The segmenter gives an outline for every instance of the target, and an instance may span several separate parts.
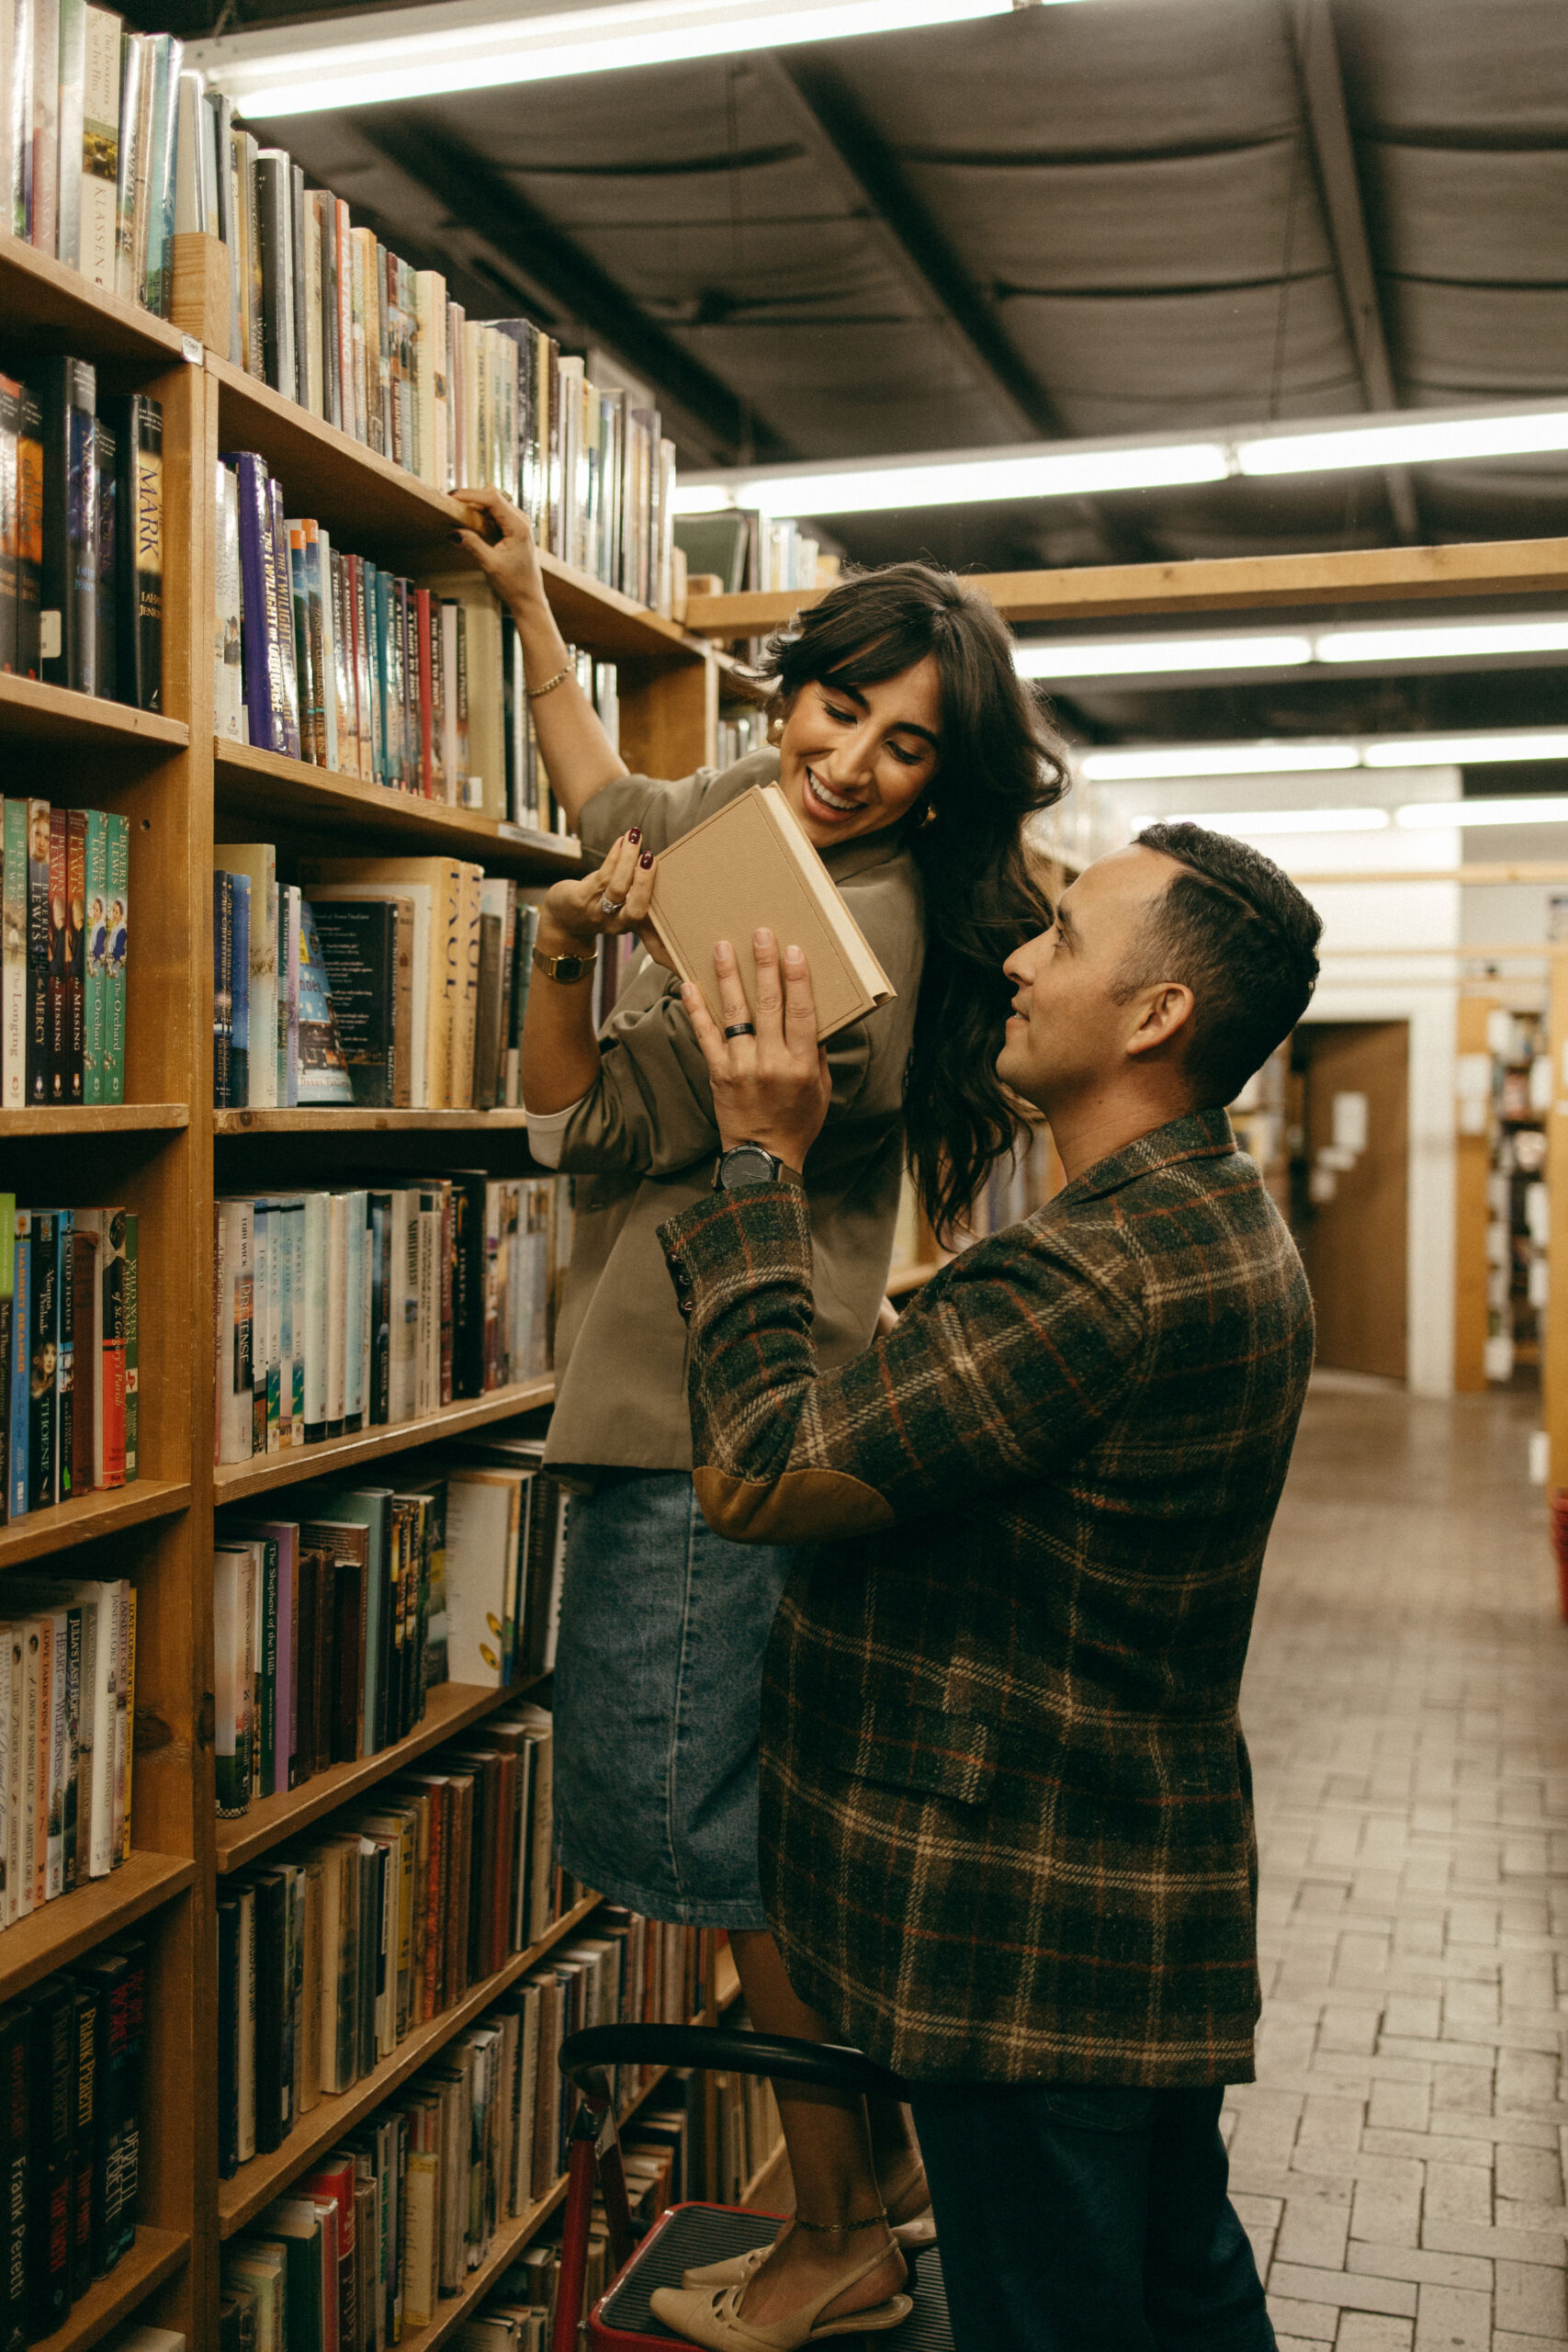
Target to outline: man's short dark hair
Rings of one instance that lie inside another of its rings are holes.
[[[1137,835],[1138,843],[1174,860],[1181,868],[1148,918],[1135,959],[1136,974],[1122,982],[1125,997],[1163,979],[1190,987],[1195,999],[1185,1065],[1203,1106],[1229,1103],[1295,1026],[1311,1000],[1318,975],[1317,947],[1322,918],[1274,863],[1244,842],[1187,822],[1152,824]]]

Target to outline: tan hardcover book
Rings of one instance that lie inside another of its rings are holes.
[[[772,928],[781,948],[797,944],[807,956],[817,1005],[819,1038],[828,1038],[897,994],[781,790],[754,786],[673,843],[659,859],[651,907],[652,919],[682,979],[699,985],[715,1021],[722,1022],[713,960],[716,941],[728,938],[735,949],[748,1001],[754,1004],[756,981],[751,940],[756,927]]]

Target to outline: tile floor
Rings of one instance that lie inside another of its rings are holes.
[[[1229,2109],[1234,2195],[1260,2255],[1281,2352],[1533,2352],[1568,2344],[1564,2154],[1568,2101],[1561,2073],[1568,1994],[1568,1634],[1557,1611],[1540,1492],[1524,1483],[1532,1398],[1479,1396],[1439,1405],[1330,1374],[1314,1383],[1266,1571],[1242,1710],[1257,1775],[1262,1861],[1260,1941],[1265,2004],[1258,2084],[1235,2090]]]

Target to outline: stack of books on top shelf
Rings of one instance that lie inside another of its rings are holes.
[[[750,508],[727,508],[721,512],[679,515],[673,525],[673,540],[684,559],[689,578],[704,574],[718,581],[720,594],[827,589],[839,579],[841,558],[821,552],[818,541],[793,520],[775,520]]]
[[[118,1488],[137,1480],[139,1442],[139,1292],[138,1217],[121,1207],[100,1209],[17,1208],[13,1193],[0,1193],[0,1523],[56,1506],[94,1489]]]
[[[215,1204],[216,1461],[237,1463],[427,1415],[443,1406],[548,1374],[558,1276],[570,1258],[570,1180],[547,1177],[512,1182],[462,1173],[395,1186],[220,1198]]]
[[[95,365],[78,357],[33,361],[25,382],[0,372],[0,670],[152,711],[162,709],[162,405],[150,396],[99,397]]]
[[[40,799],[6,798],[0,808],[0,1109],[93,1107],[123,1102],[126,1032],[126,968],[129,929],[129,820],[117,814],[58,807]]]
[[[170,318],[175,303],[175,236],[194,231],[219,239],[229,257],[227,359],[439,492],[490,483],[526,509],[542,547],[639,603],[670,611],[674,454],[657,409],[589,381],[582,364],[525,319],[470,322],[437,271],[415,269],[386,248],[332,192],[306,188],[302,168],[234,123],[230,101],[207,90],[175,38],[126,33],[114,11],[6,0],[0,15],[9,102],[0,111],[0,228],[80,270],[88,283]]]
[[[0,2223],[0,2344],[22,2347],[55,2335],[96,2278],[108,2278],[135,2242],[147,1955],[140,1940],[93,1956],[0,2009],[0,2174],[7,2187]]]
[[[220,843],[214,852],[214,1105],[220,1109],[333,1106],[486,1109],[520,1103],[520,1039],[538,915],[513,883],[455,857],[305,860],[303,887],[277,881],[276,851],[271,843]]]
[[[536,1460],[513,1461],[508,1451],[389,1487],[345,1483],[305,1489],[289,1516],[264,1521],[237,1510],[219,1514],[215,1542],[214,1605],[218,1681],[217,1796],[220,1815],[241,1818],[254,1800],[299,1787],[333,1766],[386,1752],[425,1719],[428,1690],[448,1681],[495,1691],[536,1680],[553,1663],[554,1625],[564,1555],[565,1493]],[[538,1455],[538,1441],[519,1441],[518,1453]]]
[[[220,1894],[220,2168],[226,2178],[253,2155],[276,2150],[323,2095],[342,2094],[392,2055],[412,2032],[443,2013],[546,1933],[564,1890],[551,1860],[550,1718],[543,1709],[525,1704],[489,1718],[463,1741],[447,1744],[367,1799],[335,1814],[263,1868],[229,1878]]]
[[[135,1590],[127,1583],[17,1577],[6,1587],[6,1622],[0,1625],[0,1923],[7,1927],[91,1880],[108,1877],[130,1857],[135,1659]]]

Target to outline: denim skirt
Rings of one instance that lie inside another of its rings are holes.
[[[758,1741],[763,1653],[788,1575],[801,1555],[798,1547],[736,1544],[714,1534],[702,1517],[689,1474],[600,1469],[592,1493],[570,1503],[554,1683],[554,1775],[557,1858],[566,1870],[612,1900],[658,1920],[745,1930],[765,1928],[758,1866]]]

